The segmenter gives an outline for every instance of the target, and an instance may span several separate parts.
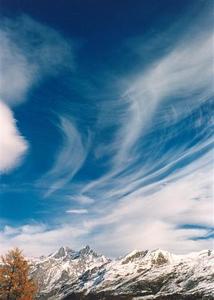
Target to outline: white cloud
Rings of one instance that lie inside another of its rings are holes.
[[[5,237],[18,234],[19,232],[19,230],[17,228],[6,225],[5,226],[2,233],[6,236]]]
[[[71,210],[67,210],[66,213],[73,214],[87,214],[88,212],[88,210],[86,209],[69,209]]]
[[[71,200],[78,202],[78,203],[87,205],[88,204],[92,204],[96,201],[95,200],[85,195],[75,195],[74,197],[70,197]]]
[[[7,103],[12,104],[10,103],[22,102],[25,98],[25,94],[29,88],[33,84],[35,77],[36,65],[35,65],[28,61],[23,52],[17,46],[8,36],[6,32],[0,29],[0,38],[1,42],[0,57],[1,64],[0,65],[0,83],[1,81],[0,90],[0,97]]]
[[[103,249],[112,255],[118,255],[122,252],[127,252],[133,249],[145,249],[162,248],[177,253],[186,253],[190,251],[197,251],[206,248],[211,248],[213,244],[213,239],[204,239],[210,232],[214,225],[213,177],[213,170],[211,162],[211,155],[210,153],[183,170],[178,172],[174,175],[169,176],[166,183],[164,180],[145,187],[143,187],[120,200],[117,204],[104,208],[102,214],[94,219],[88,220],[85,225],[92,231],[97,228],[102,228],[102,233],[94,236],[98,248]],[[183,226],[187,224],[192,225],[190,228]]]
[[[117,169],[119,164],[133,162],[136,155],[134,151],[134,147],[138,141],[138,139],[144,135],[149,128],[157,126],[153,117],[155,112],[163,102],[176,97],[176,99],[172,105],[176,113],[174,117],[178,120],[195,108],[200,105],[212,96],[213,92],[213,34],[211,32],[206,34],[202,33],[197,34],[197,36],[186,39],[177,44],[173,50],[164,57],[155,62],[141,74],[136,75],[130,79],[129,87],[123,94],[122,101],[128,103],[128,109],[127,114],[123,115],[121,119],[121,129],[116,137],[116,142],[118,145],[118,152],[115,157],[114,163]]]
[[[202,229],[183,229],[177,230],[169,224],[162,222],[153,220],[153,222],[148,224],[142,224],[140,221],[139,224],[128,223],[122,223],[112,229],[110,228],[101,235],[97,235],[93,242],[96,244],[98,251],[106,253],[107,255],[115,257],[126,254],[134,249],[144,250],[149,249],[155,249],[159,248],[164,249],[176,254],[186,254],[190,252],[199,251],[203,249],[212,249],[213,243],[211,239],[194,240],[193,237],[203,236],[207,235],[207,231]]]
[[[35,21],[25,15],[12,19],[2,18],[0,29],[0,38],[1,42],[0,55],[0,99],[7,105],[1,104],[0,116],[2,125],[0,131],[1,138],[0,145],[0,172],[7,172],[19,164],[21,158],[28,148],[27,143],[18,130],[11,110],[6,105],[11,106],[18,105],[27,99],[27,95],[30,89],[34,86],[45,76],[49,75],[54,76],[61,70],[65,68],[73,70],[74,65],[72,48],[70,42],[65,40],[59,33],[52,29]]]
[[[26,100],[27,94],[29,90],[33,86],[46,75],[56,75],[63,67],[73,71],[74,64],[73,55],[73,50],[70,43],[65,40],[58,32],[24,15],[11,20],[6,18],[2,19],[0,30],[1,49],[0,50],[0,78],[1,82],[0,91],[0,96],[8,105],[16,105]]]
[[[35,224],[31,225],[27,224],[28,225],[24,225],[20,228],[19,229],[22,234],[35,234],[44,232],[46,230],[46,226],[43,224]]]
[[[212,247],[212,239],[206,239],[209,235],[213,226],[213,192],[212,185],[213,173],[212,166],[213,154],[207,150],[212,144],[211,138],[200,139],[194,144],[191,138],[183,144],[171,148],[167,151],[158,152],[170,138],[173,133],[176,138],[177,130],[186,130],[172,126],[182,121],[185,117],[190,116],[210,98],[213,92],[212,81],[213,66],[212,39],[210,32],[205,34],[200,32],[197,36],[185,38],[163,57],[159,59],[140,74],[131,78],[128,87],[122,95],[119,106],[119,113],[115,114],[117,119],[114,125],[120,125],[112,143],[109,147],[109,152],[113,157],[111,167],[104,176],[83,186],[82,193],[96,200],[90,207],[90,212],[83,221],[82,228],[87,228],[89,234],[84,237],[84,241],[88,240],[102,252],[112,255],[119,255],[123,252],[127,252],[135,248],[143,249],[150,248],[161,248],[178,253],[183,253]],[[158,145],[151,144],[155,147],[144,154],[144,160],[139,159],[141,154],[138,147],[139,140],[144,138],[147,133],[156,130],[160,127],[167,132]],[[167,101],[173,113],[168,115],[164,105]],[[207,123],[206,129],[210,130],[211,124]],[[154,117],[158,110],[158,118]],[[190,224],[189,228],[184,226]],[[106,147],[101,148],[106,151]]]
[[[64,224],[55,228],[50,229],[43,224],[30,224],[16,228],[5,226],[4,230],[0,234],[1,251],[5,251],[9,248],[16,245],[24,249],[26,254],[31,255],[38,255],[47,254],[55,250],[62,245],[70,245],[73,249],[89,244],[100,252],[110,256],[118,256],[129,252],[134,249],[149,249],[162,248],[178,254],[212,248],[213,244],[213,240],[204,238],[208,237],[214,224],[213,214],[214,210],[213,193],[212,183],[213,177],[213,171],[209,155],[207,155],[185,169],[169,177],[167,182],[163,181],[155,183],[149,186],[143,187],[110,206],[102,205],[100,210],[96,209],[97,204],[90,208],[90,212],[84,208],[68,210],[68,213],[75,214],[75,223]],[[182,226],[187,224],[192,225],[189,227]]]
[[[126,78],[126,87],[122,84],[121,98],[117,105],[106,102],[112,107],[108,108],[108,116],[111,109],[116,112],[110,118],[110,124],[119,127],[113,137],[113,141],[103,148],[110,157],[109,171],[103,176],[91,182],[83,187],[82,192],[93,196],[94,190],[97,197],[103,199],[114,199],[132,191],[156,176],[160,175],[179,161],[202,150],[212,143],[211,139],[188,148],[192,141],[191,138],[185,144],[178,147],[172,147],[163,153],[160,151],[172,137],[180,134],[180,131],[175,132],[173,125],[182,121],[185,117],[190,116],[205,103],[210,99],[213,94],[213,33],[209,30],[202,30],[196,33],[190,27],[188,33],[175,44],[175,46],[162,57],[158,59],[140,72]],[[163,139],[156,144],[149,139],[144,149],[140,144],[147,140],[147,135],[160,129],[162,127]],[[207,123],[207,133],[212,124]],[[156,173],[152,172],[155,168],[159,169]],[[146,176],[150,171],[151,177]],[[103,126],[100,120],[99,126]],[[196,126],[193,122],[192,126]],[[159,45],[164,48],[164,45]]]
[[[176,134],[173,129],[167,134],[168,129],[167,125],[172,125],[187,116],[192,116],[193,111],[207,101],[213,93],[212,78],[213,68],[212,38],[210,32],[204,33],[199,32],[197,37],[186,38],[179,43],[169,52],[141,73],[129,78],[129,83],[122,93],[119,105],[119,113],[111,116],[111,120],[116,116],[115,124],[119,127],[112,143],[99,149],[97,156],[103,151],[108,151],[113,158],[109,170],[106,174],[77,190],[76,201],[82,204],[90,204],[90,211],[85,209],[71,209],[66,212],[76,214],[75,219],[84,217],[84,222],[77,222],[79,227],[66,224],[58,228],[49,230],[45,227],[33,228],[29,225],[18,228],[18,232],[8,227],[0,235],[0,240],[3,249],[16,245],[27,250],[31,254],[46,254],[69,240],[72,247],[78,247],[79,243],[92,243],[102,252],[111,255],[117,255],[138,248],[143,249],[160,247],[178,253],[194,251],[212,247],[212,239],[206,239],[213,225],[213,173],[212,166],[213,154],[207,150],[212,142],[210,138],[199,139],[195,146],[190,146],[191,139],[184,145],[171,147],[168,152],[159,152],[159,148],[163,147],[172,134]],[[72,188],[69,184],[82,166],[88,153],[89,141],[82,136],[71,118],[62,116],[59,127],[63,140],[63,145],[56,157],[52,167],[40,180],[39,185],[47,188],[46,197],[65,187]],[[140,160],[139,140],[143,139],[148,131],[153,132],[160,127],[167,132],[158,145],[151,144],[155,148],[144,154],[144,160]],[[41,46],[41,61],[33,51],[34,58],[39,59],[40,70],[47,72],[54,69],[53,65],[46,66],[44,61],[52,61],[50,48]],[[25,77],[24,73],[23,79],[16,89],[19,100],[24,97],[31,78]],[[163,104],[169,100],[171,107],[170,113],[164,110]],[[29,53],[23,61],[23,65],[28,62]],[[186,228],[184,224],[190,224],[193,228]],[[158,118],[153,117],[158,110]],[[210,128],[208,122],[206,130]],[[179,130],[186,130],[182,126]]]
[[[83,245],[78,241],[78,238],[84,235],[87,231],[84,229],[72,226],[68,224],[57,228],[49,229],[43,224],[29,225],[30,224],[14,228],[11,226],[9,231],[15,234],[8,236],[8,228],[0,232],[0,242],[1,246],[0,253],[2,254],[4,253],[13,247],[18,247],[24,250],[25,255],[32,256],[47,255],[54,251],[58,248],[66,244],[74,249],[76,249]]]
[[[45,193],[45,197],[50,196],[54,192],[60,189],[70,182],[70,181],[79,170],[84,162],[88,151],[89,140],[84,141],[80,135],[80,134],[70,118],[66,117],[61,117],[59,127],[63,138],[63,142],[62,147],[56,157],[53,167],[40,179],[38,184],[48,189]]]
[[[5,103],[0,102],[0,120],[1,124],[0,129],[0,173],[4,173],[9,171],[20,163],[21,159],[26,152],[28,148],[28,144],[26,140],[20,134],[16,125],[16,121],[10,108],[4,104]]]

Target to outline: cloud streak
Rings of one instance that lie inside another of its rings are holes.
[[[88,212],[88,210],[86,209],[69,209],[71,210],[67,210],[66,213],[73,214],[87,214]]]
[[[113,191],[117,194],[122,194],[123,189],[127,193],[132,191],[132,186],[136,183],[135,189],[140,183],[146,182],[149,173],[151,183],[153,175],[154,181],[157,173],[154,169],[159,169],[159,174],[177,162],[198,152],[209,144],[211,146],[212,142],[212,138],[207,136],[207,141],[205,136],[210,134],[212,126],[212,120],[208,114],[209,119],[205,119],[205,115],[197,116],[196,113],[203,114],[203,107],[210,104],[210,100],[213,94],[213,61],[212,32],[209,31],[205,34],[202,32],[196,36],[190,34],[179,41],[173,49],[162,58],[160,58],[140,74],[134,76],[130,76],[129,85],[123,93],[119,102],[118,106],[121,112],[115,115],[117,119],[113,121],[119,128],[112,142],[108,148],[112,156],[110,172],[96,181],[83,188],[83,192],[89,192],[97,188],[103,192],[105,189]],[[191,131],[190,127],[200,127],[201,122],[207,122],[204,126],[204,141],[201,139],[196,145],[190,138],[185,145],[177,143],[181,137],[181,130],[185,130],[184,126],[188,126],[187,130]],[[167,149],[166,145],[174,142],[174,146],[169,147]],[[188,124],[184,125],[188,118],[192,121]],[[159,136],[155,135],[155,132],[159,132]]]
[[[47,26],[35,21],[26,15],[23,15],[12,20],[5,18],[2,21],[0,29],[1,50],[0,51],[0,73],[1,79],[0,96],[8,105],[18,105],[27,99],[28,91],[40,81],[45,76],[53,76],[63,69],[68,69],[73,70],[74,65],[73,50],[70,43],[65,40],[59,33]]]
[[[212,186],[213,172],[213,138],[211,133],[213,126],[213,120],[211,114],[211,99],[213,95],[213,36],[211,30],[207,29],[196,34],[192,29],[163,57],[159,58],[138,75],[130,76],[129,85],[121,95],[116,113],[116,119],[111,115],[110,122],[118,128],[108,149],[110,156],[110,171],[100,178],[83,187],[82,193],[99,200],[93,208],[97,218],[85,221],[92,232],[102,228],[100,235],[95,234],[96,243],[102,249],[115,249],[115,255],[119,254],[122,249],[162,247],[175,252],[181,251],[186,252],[212,246],[212,240],[204,237],[210,236],[214,225],[213,214],[213,190]]]
[[[214,206],[212,185],[213,175],[213,170],[211,162],[211,157],[208,156],[203,158],[181,171],[167,178],[168,182],[163,180],[142,188],[123,198],[114,205],[108,207],[94,219],[88,220],[86,226],[95,232],[97,228],[102,228],[101,233],[93,236],[96,240],[96,244],[99,249],[104,249],[113,255],[119,255],[122,251],[126,252],[130,251],[134,248],[140,249],[160,247],[177,253],[195,251],[205,248],[212,248],[212,239],[200,239],[203,237],[211,235],[214,226],[213,213]],[[183,226],[188,224],[190,226]]]
[[[84,162],[87,155],[89,144],[89,139],[87,138],[83,140],[78,131],[76,127],[72,121],[69,117],[61,117],[59,127],[62,137],[63,142],[60,150],[56,157],[54,164],[50,170],[39,180],[39,186],[42,187],[44,186],[47,190],[45,193],[45,197],[49,196],[56,191],[62,189],[65,185],[69,183],[82,166]]]

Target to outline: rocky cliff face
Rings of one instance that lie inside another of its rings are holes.
[[[31,260],[32,270],[32,275],[38,282],[40,290],[38,299],[59,300],[64,299],[107,300],[121,299],[126,300],[149,300],[153,299],[160,300],[185,300],[214,299],[214,253],[210,251],[203,251],[186,255],[174,255],[166,251],[161,250],[147,251],[134,251],[124,257],[115,260],[111,260],[101,255],[99,255],[87,246],[79,251],[75,251],[67,247],[60,248],[57,252],[45,257]]]

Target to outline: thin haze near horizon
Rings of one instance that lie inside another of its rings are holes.
[[[213,71],[213,1],[172,0],[150,1],[24,1],[0,1],[1,12],[0,33],[0,175],[0,248],[2,253],[14,246],[20,247],[27,255],[36,256],[52,252],[62,245],[77,249],[88,244],[96,250],[109,256],[120,256],[134,249],[150,249],[161,248],[178,254],[212,248],[214,235],[213,170],[213,96],[214,92]]]

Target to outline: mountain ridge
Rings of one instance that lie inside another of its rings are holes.
[[[31,276],[38,282],[39,290],[38,300],[68,300],[72,299],[99,300],[118,299],[131,300],[170,299],[168,300],[214,299],[214,252],[210,250],[204,250],[183,255],[176,255],[162,249],[150,250],[135,250],[124,256],[116,259],[111,259],[97,253],[88,246],[76,251],[68,247],[62,247],[48,256],[30,259],[31,267]]]

